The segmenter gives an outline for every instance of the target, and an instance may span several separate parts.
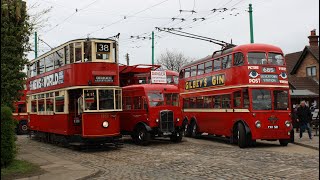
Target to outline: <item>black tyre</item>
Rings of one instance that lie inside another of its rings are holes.
[[[280,139],[279,141],[281,146],[287,146],[290,141],[291,140],[284,139]]]
[[[146,128],[142,126],[138,126],[135,131],[135,133],[133,137],[134,138],[134,142],[139,145],[144,145],[144,146],[149,144],[151,137],[150,133],[146,130]]]
[[[28,129],[27,123],[21,122],[18,124],[18,128],[17,131],[19,132],[17,132],[19,135],[24,134],[28,134],[29,128]]]
[[[170,137],[170,139],[172,142],[176,142],[177,143],[182,141],[183,133],[182,129],[181,131],[173,133]]]
[[[183,136],[188,137],[192,136],[191,135],[189,128],[189,126],[188,121],[185,120],[182,125],[183,131]]]
[[[242,123],[238,123],[238,136],[237,134],[238,138],[238,145],[240,148],[244,148],[247,147],[247,143],[248,145],[247,141],[245,129],[244,125]]]
[[[190,128],[191,137],[196,138],[201,134],[198,132],[198,126],[196,122],[194,120]]]

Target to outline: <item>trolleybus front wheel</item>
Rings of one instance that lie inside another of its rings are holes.
[[[287,146],[290,140],[284,139],[280,139],[279,141],[281,146]]]
[[[240,148],[244,148],[247,147],[247,139],[244,125],[242,123],[238,123],[237,136],[238,136],[237,140],[238,138],[238,145]]]

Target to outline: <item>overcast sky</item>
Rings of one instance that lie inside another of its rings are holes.
[[[248,4],[253,3],[254,38],[256,43],[265,43],[279,46],[286,53],[301,51],[308,42],[308,37],[312,29],[316,29],[319,35],[319,0],[179,0],[80,0],[26,0],[28,6],[38,4],[36,8],[29,9],[29,13],[33,14],[52,6],[51,12],[46,15],[45,27],[38,30],[38,36],[51,46],[55,47],[69,40],[88,37],[107,38],[121,32],[119,44],[120,63],[125,63],[124,55],[129,52],[130,58],[130,64],[151,64],[151,40],[131,39],[130,36],[150,37],[152,31],[155,31],[155,59],[167,49],[181,52],[191,58],[198,59],[206,56],[216,50],[220,49],[220,47],[207,42],[168,34],[156,31],[155,27],[177,28],[182,27],[184,31],[230,42],[231,38],[234,44],[245,44],[250,42]],[[40,55],[49,50],[45,44],[39,43]],[[228,8],[226,12],[211,11],[211,9]],[[34,52],[28,54],[29,59],[34,59]],[[193,18],[205,18],[205,21],[198,20],[194,22]],[[173,17],[182,19],[186,21],[178,20],[172,21]],[[34,42],[34,35],[29,39]],[[180,14],[179,9],[186,10]],[[197,13],[187,12],[193,10]]]

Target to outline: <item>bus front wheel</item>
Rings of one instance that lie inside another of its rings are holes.
[[[148,145],[151,138],[151,137],[150,133],[146,130],[146,128],[142,126],[138,126],[135,131],[134,135],[132,136],[134,140],[135,143],[139,145]]]
[[[244,125],[242,123],[238,123],[238,127],[237,134],[238,145],[240,148],[244,148],[247,147],[247,139]]]
[[[176,142],[177,143],[182,141],[183,133],[183,131],[176,131],[178,132],[174,132],[170,137],[170,139],[172,142]]]

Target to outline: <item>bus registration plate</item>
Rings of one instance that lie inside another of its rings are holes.
[[[280,127],[276,125],[274,126],[268,126],[268,129],[278,129]]]

